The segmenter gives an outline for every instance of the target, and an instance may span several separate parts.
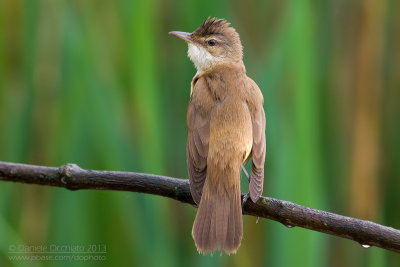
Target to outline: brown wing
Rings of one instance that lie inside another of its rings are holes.
[[[263,189],[264,171],[265,152],[266,148],[265,133],[265,115],[264,110],[261,103],[259,106],[254,108],[254,114],[252,114],[253,136],[252,159],[252,167],[250,177],[250,184],[249,188],[251,200],[255,203],[262,194]]]
[[[207,159],[209,144],[210,121],[208,112],[204,112],[202,108],[203,106],[198,103],[196,95],[201,92],[193,92],[192,99],[188,106],[187,121],[188,126],[187,147],[187,162],[190,186],[191,193],[195,203],[199,204],[201,197],[207,169]],[[199,81],[195,87],[200,87],[202,82]]]

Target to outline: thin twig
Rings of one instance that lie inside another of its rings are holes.
[[[190,193],[188,180],[141,173],[105,171],[85,170],[74,164],[67,164],[57,168],[4,162],[0,162],[0,180],[26,183],[62,187],[72,190],[85,189],[118,190],[137,192],[159,195],[195,205]],[[297,226],[353,240],[366,247],[375,246],[400,253],[400,230],[380,225],[372,222],[339,215],[298,205],[290,202],[262,196],[256,204],[247,200],[243,210],[244,214],[271,219],[280,222],[289,227]]]

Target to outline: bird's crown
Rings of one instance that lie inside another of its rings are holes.
[[[205,36],[215,34],[223,34],[226,29],[230,28],[230,23],[223,19],[212,18],[208,17],[192,34],[196,36]]]

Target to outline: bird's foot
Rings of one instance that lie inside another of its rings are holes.
[[[247,202],[250,197],[250,192],[246,193],[243,197],[242,204],[242,211],[243,211],[245,203]]]

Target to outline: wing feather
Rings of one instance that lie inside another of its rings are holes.
[[[252,159],[252,165],[250,177],[250,184],[249,189],[251,198],[254,203],[257,202],[263,191],[264,170],[265,154],[266,147],[265,134],[265,114],[262,104],[254,109],[254,114],[252,114],[253,136]]]
[[[205,86],[201,79],[196,83],[196,92],[193,92],[192,99],[189,104],[187,118],[188,127],[187,146],[187,162],[190,186],[191,193],[195,203],[199,204],[201,197],[207,170],[207,159],[209,146],[210,120],[209,113],[204,112],[196,100],[196,96],[197,90],[201,90],[200,86]]]

